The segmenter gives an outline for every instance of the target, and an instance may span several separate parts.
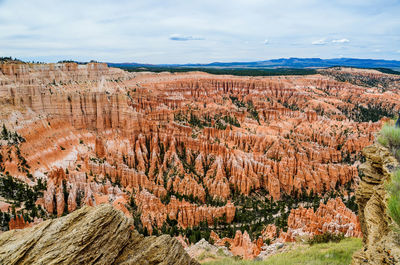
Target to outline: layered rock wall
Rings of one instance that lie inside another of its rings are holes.
[[[399,235],[394,231],[392,226],[393,221],[388,214],[387,204],[388,194],[385,188],[385,184],[390,180],[391,175],[399,166],[397,161],[386,148],[378,144],[375,144],[364,148],[363,153],[367,161],[359,167],[362,173],[360,182],[356,192],[356,201],[359,207],[359,216],[363,238],[364,248],[354,254],[352,264],[398,264],[400,261],[400,252]]]

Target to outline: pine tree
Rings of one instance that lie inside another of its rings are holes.
[[[5,125],[6,124],[3,124],[2,133],[2,137],[4,140],[8,140],[9,136],[8,131]]]

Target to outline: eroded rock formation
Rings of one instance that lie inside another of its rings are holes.
[[[213,231],[210,236],[214,242],[215,245],[222,247],[227,245],[229,246],[229,250],[233,255],[241,257],[245,259],[252,259],[261,253],[261,248],[264,244],[264,243],[261,237],[256,240],[252,241],[247,231],[243,233],[238,229],[235,234],[234,238],[224,238],[220,239],[218,235]]]
[[[191,264],[199,264],[195,260],[191,259],[177,240],[166,235],[158,237],[144,237],[132,229],[133,221],[125,217],[122,212],[116,210],[111,206],[107,204],[96,207],[86,206],[64,217],[46,221],[33,227],[20,230],[14,230],[0,234],[0,263],[5,264],[180,264],[184,265]]]
[[[152,231],[152,225],[161,228],[167,217],[172,220],[177,220],[180,227],[184,228],[197,226],[204,221],[211,225],[213,224],[215,219],[225,217],[226,223],[231,223],[235,214],[235,206],[229,201],[225,206],[219,207],[215,207],[199,206],[195,204],[192,204],[184,200],[180,201],[173,197],[172,197],[170,202],[165,206],[160,200],[160,199],[143,189],[136,197],[136,202],[141,212],[141,220],[143,224],[148,230],[151,235]]]
[[[399,166],[398,162],[391,154],[388,149],[378,144],[375,144],[364,148],[363,153],[367,161],[360,166],[362,173],[361,180],[356,192],[356,201],[359,206],[359,216],[363,238],[364,248],[354,254],[352,264],[398,264],[400,261],[400,252],[399,235],[395,232],[391,226],[393,221],[388,214],[387,203],[388,195],[384,186],[390,178],[395,169]]]
[[[10,230],[17,229],[22,229],[28,227],[32,226],[31,225],[30,223],[25,221],[23,217],[24,216],[17,215],[16,217],[11,219],[9,223],[9,228]]]
[[[331,199],[325,204],[321,203],[319,207],[315,212],[312,208],[307,209],[301,207],[297,209],[292,209],[288,219],[288,227],[290,232],[294,234],[296,230],[301,233],[307,233],[311,235],[321,234],[326,232],[335,233],[341,233],[348,237],[360,237],[362,236],[359,222],[357,216],[352,211],[348,209],[339,197],[335,199]]]
[[[284,196],[295,196],[304,192],[320,194],[348,185],[353,187],[358,176],[357,165],[361,150],[373,142],[374,134],[382,125],[380,117],[398,111],[399,91],[379,88],[359,86],[321,75],[273,77],[248,77],[218,76],[197,72],[175,74],[163,73],[129,73],[100,64],[68,64],[5,64],[0,66],[0,119],[9,130],[19,134],[25,141],[16,144],[1,140],[0,153],[0,170],[32,186],[40,179],[47,183],[43,198],[37,201],[48,213],[60,216],[74,211],[84,205],[112,204],[129,216],[133,214],[131,202],[136,203],[142,225],[151,233],[154,227],[160,228],[167,219],[176,220],[180,228],[196,226],[205,221],[209,225],[222,218],[228,224],[234,222],[236,210],[235,200],[239,195],[250,196],[261,190],[268,199],[279,200]],[[331,213],[325,209],[318,216]]]

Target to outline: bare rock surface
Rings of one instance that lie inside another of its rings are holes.
[[[86,206],[64,217],[46,221],[33,227],[20,230],[12,230],[0,235],[0,264],[186,264],[198,264],[184,250],[180,243],[169,235],[144,237],[133,229],[133,219],[126,218],[123,213],[114,209],[109,203],[95,207]]]
[[[189,255],[193,258],[197,258],[205,254],[203,253],[208,252],[207,254],[210,255],[225,257],[231,257],[234,255],[224,246],[216,246],[211,244],[204,239],[201,239],[200,241],[195,244],[190,246],[185,249]]]

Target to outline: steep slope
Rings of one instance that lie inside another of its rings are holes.
[[[108,204],[95,207],[86,206],[64,217],[46,221],[34,227],[21,230],[14,230],[0,234],[0,264],[7,264],[181,264],[199,264],[190,258],[178,241],[166,235],[158,237],[144,237],[135,231],[133,227],[133,220],[128,218]]]
[[[378,144],[374,144],[365,148],[362,153],[366,158],[366,162],[361,165],[360,169],[362,173],[360,182],[356,192],[356,201],[359,206],[359,216],[363,238],[364,248],[360,251],[354,254],[352,264],[374,264],[378,265],[383,264],[398,264],[400,261],[400,236],[394,232],[390,227],[393,222],[388,214],[387,205],[387,201],[388,195],[384,186],[389,177],[399,165],[397,161],[391,154],[388,149]]]

